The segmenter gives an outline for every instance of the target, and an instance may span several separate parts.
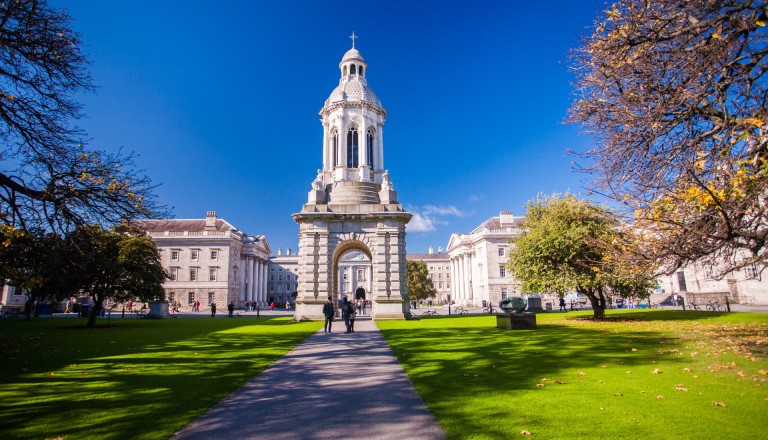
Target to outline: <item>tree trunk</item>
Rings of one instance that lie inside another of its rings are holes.
[[[601,320],[605,319],[605,299],[600,290],[596,293],[590,289],[577,289],[577,292],[586,296],[589,300],[591,304],[593,311],[593,318],[596,320]]]
[[[89,312],[87,327],[91,328],[95,327],[96,318],[97,318],[102,308],[103,299],[94,298],[94,305]]]

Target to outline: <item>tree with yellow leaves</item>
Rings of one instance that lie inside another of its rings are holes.
[[[768,5],[765,0],[619,0],[606,10],[580,48],[572,52],[571,66],[576,76],[575,97],[568,120],[580,124],[594,139],[596,146],[580,154],[587,164],[579,167],[594,177],[594,190],[623,204],[644,236],[638,254],[657,263],[666,274],[694,261],[712,266],[713,273],[720,276],[753,263],[763,270],[767,262],[766,243],[768,236],[768,26]]]

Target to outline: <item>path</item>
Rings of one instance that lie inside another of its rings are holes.
[[[369,319],[358,319],[355,326],[356,333],[345,334],[343,322],[334,322],[334,334],[324,334],[321,330],[174,435],[173,439],[209,439],[213,438],[286,440],[363,438],[368,439],[445,439],[444,433],[436,423],[399,364],[374,323]]]

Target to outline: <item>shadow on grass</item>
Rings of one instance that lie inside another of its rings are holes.
[[[414,383],[418,391],[448,433],[449,438],[474,433],[481,433],[488,438],[504,438],[510,434],[503,424],[489,421],[509,420],[511,413],[530,421],[551,417],[545,412],[531,412],[525,408],[515,408],[500,404],[468,411],[464,408],[480,396],[496,396],[501,403],[519,392],[531,392],[544,377],[550,379],[549,386],[560,380],[567,383],[577,382],[579,377],[563,375],[578,369],[609,367],[632,368],[651,364],[659,348],[674,349],[678,340],[652,328],[655,315],[638,315],[610,317],[606,322],[595,322],[587,317],[567,317],[568,320],[584,321],[577,328],[562,320],[541,319],[536,330],[510,331],[495,328],[495,317],[433,318],[416,323],[414,328],[381,325],[383,334]],[[616,332],[616,324],[626,320],[642,323],[633,330],[622,324],[623,331]]]
[[[0,343],[0,356],[3,360],[0,369],[0,399],[3,403],[3,427],[0,431],[3,438],[51,438],[57,436],[79,438],[161,438],[169,435],[280,357],[320,327],[317,323],[292,323],[286,318],[225,320],[227,319],[128,320],[106,327],[82,329],[85,319],[16,321],[0,323],[3,339]]]

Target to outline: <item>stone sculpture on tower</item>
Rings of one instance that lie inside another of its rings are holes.
[[[412,215],[402,209],[388,171],[384,169],[383,134],[386,111],[367,82],[368,65],[355,46],[352,33],[353,47],[345,53],[339,65],[340,73],[339,85],[333,90],[320,111],[323,128],[323,165],[312,182],[307,202],[293,218],[300,226],[299,283],[295,315],[296,320],[323,320],[322,308],[328,296],[332,296],[336,305],[343,295],[351,300],[364,299],[372,302],[372,319],[403,319],[410,316],[406,282],[406,226]],[[339,265],[342,257],[351,252],[360,253],[370,264],[368,285],[370,291],[354,286],[344,292],[344,278]]]

